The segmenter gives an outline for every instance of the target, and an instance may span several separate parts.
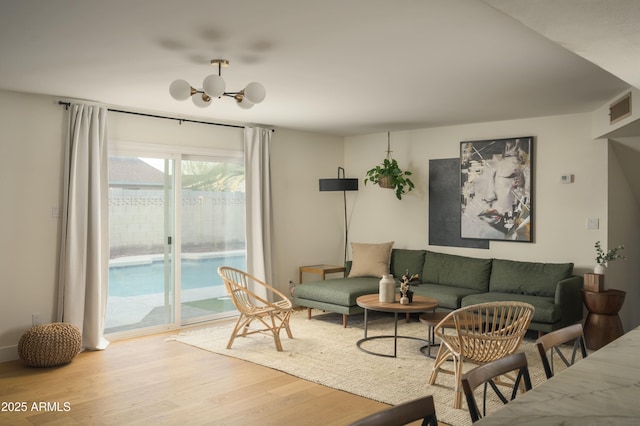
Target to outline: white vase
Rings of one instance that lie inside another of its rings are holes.
[[[383,303],[391,303],[395,302],[395,295],[396,283],[393,277],[390,273],[389,275],[384,275],[379,282],[379,301]]]
[[[410,303],[409,300],[410,299],[406,296],[402,296],[400,299],[400,304],[405,305]]]
[[[606,266],[602,264],[597,264],[594,268],[594,273],[597,274],[604,275],[606,271]]]

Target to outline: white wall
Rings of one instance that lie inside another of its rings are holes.
[[[416,189],[398,202],[392,192],[369,185],[358,193],[352,227],[352,241],[378,241],[395,240],[395,247],[407,248],[428,247],[428,171],[429,159],[459,158],[459,145],[461,141],[534,135],[534,243],[491,242],[489,250],[442,247],[431,247],[435,250],[466,255],[552,262],[575,262],[577,273],[582,273],[593,267],[595,257],[593,247],[595,240],[605,240],[607,227],[606,182],[606,141],[592,141],[590,134],[590,115],[582,114],[436,128],[391,133],[391,148],[400,165],[412,171]],[[346,138],[345,146],[345,163],[355,173],[363,177],[366,171],[384,158],[386,146],[386,133]],[[586,230],[587,217],[600,218],[600,230]],[[560,176],[566,173],[575,174],[574,184],[560,184]]]
[[[273,136],[272,147],[271,167],[273,182],[274,227],[276,252],[276,281],[273,285],[282,290],[286,289],[289,279],[298,283],[298,267],[304,265],[325,263],[339,265],[343,264],[343,233],[344,225],[343,200],[341,192],[319,192],[318,178],[336,178],[338,167],[343,165],[343,139],[336,137],[305,133],[279,128]],[[347,177],[356,177],[351,174],[346,170]],[[348,193],[348,201],[352,194]]]
[[[31,325],[31,313],[39,313],[43,322],[51,322],[54,318],[58,259],[59,219],[52,217],[52,206],[60,206],[65,120],[64,108],[58,106],[53,98],[0,91],[0,222],[0,233],[3,237],[0,252],[0,361],[15,358],[15,346],[23,332]]]
[[[68,119],[64,107],[57,105],[58,98],[38,95],[0,91],[0,200],[0,228],[4,241],[0,248],[0,270],[2,274],[0,285],[0,362],[17,358],[17,340],[31,325],[31,313],[40,313],[42,322],[55,321],[56,307],[60,218],[52,218],[51,209],[61,203],[64,139]],[[283,129],[278,129],[274,135],[272,162],[276,260],[277,286],[285,290],[289,279],[297,281],[298,266],[309,263],[340,262],[342,258],[342,200],[334,194],[318,192],[318,178],[334,176],[343,158],[342,139]],[[108,113],[108,133],[110,140],[152,143],[169,147],[174,144],[202,148],[219,148],[242,151],[242,129],[205,125],[114,113]]]
[[[397,132],[391,133],[391,148],[401,167],[412,171],[416,189],[398,202],[392,191],[368,185],[357,192],[351,228],[351,241],[362,242],[395,241],[395,248],[427,248],[437,251],[477,257],[489,257],[546,262],[574,262],[576,274],[590,273],[595,263],[594,242],[601,240],[606,247],[607,242],[614,244],[606,234],[612,227],[608,219],[613,207],[607,207],[609,198],[613,205],[624,201],[609,197],[607,141],[591,139],[591,114],[568,115]],[[428,173],[429,159],[459,158],[459,143],[463,141],[525,136],[534,136],[534,243],[491,242],[489,250],[432,246],[428,246]],[[387,137],[385,133],[345,138],[345,162],[347,169],[362,177],[368,169],[381,162],[385,155]],[[626,330],[640,323],[638,316],[631,316],[631,308],[639,302],[635,286],[629,293],[621,316]],[[623,235],[637,216],[636,210],[628,210],[629,203],[623,204],[625,220],[616,226]],[[637,270],[624,283],[616,282],[615,288],[633,287],[636,283],[640,274]],[[586,228],[587,218],[599,218],[600,229],[592,230]],[[567,173],[574,174],[575,179],[573,184],[560,184],[560,176]],[[636,222],[631,229],[639,228]],[[620,221],[619,213],[614,220]]]
[[[605,247],[610,248],[623,244],[625,248],[621,253],[627,256],[628,260],[617,260],[609,263],[605,277],[605,285],[609,288],[613,288],[626,291],[625,302],[620,312],[625,332],[640,324],[640,311],[636,308],[640,302],[640,261],[640,209],[639,200],[635,197],[632,184],[629,180],[635,178],[638,172],[636,163],[630,167],[622,166],[629,160],[620,155],[629,155],[629,151],[618,146],[613,141],[609,141],[608,162],[608,194],[609,216],[607,239]]]

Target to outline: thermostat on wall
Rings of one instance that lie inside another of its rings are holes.
[[[561,183],[567,184],[572,183],[573,183],[574,179],[574,175],[572,174],[563,174],[561,177]]]

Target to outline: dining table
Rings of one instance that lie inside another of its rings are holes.
[[[579,361],[523,394],[518,394],[516,398],[474,424],[479,426],[496,425],[512,426],[541,425],[577,425],[640,425],[640,325]]]

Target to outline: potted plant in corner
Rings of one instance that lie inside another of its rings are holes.
[[[364,181],[365,185],[369,182],[376,184],[383,188],[390,188],[395,190],[396,197],[401,200],[403,195],[409,192],[414,188],[414,184],[409,177],[412,173],[409,171],[403,171],[399,166],[396,160],[390,157],[390,136],[388,132],[388,143],[387,156],[382,163],[367,171]]]
[[[627,257],[617,252],[624,249],[624,245],[618,246],[614,248],[609,250],[605,253],[601,246],[600,241],[595,242],[596,256],[596,260],[597,264],[594,270],[595,274],[604,274],[606,270],[607,264],[609,261],[613,261],[617,259],[626,259]]]

